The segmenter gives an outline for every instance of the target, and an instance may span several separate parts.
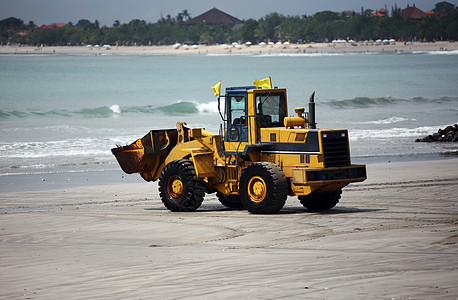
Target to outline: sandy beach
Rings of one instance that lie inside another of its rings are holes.
[[[196,55],[199,54],[264,54],[283,53],[287,54],[302,53],[316,54],[323,53],[377,53],[381,52],[392,53],[396,53],[420,51],[454,51],[458,50],[458,43],[452,42],[437,42],[433,43],[407,42],[408,43],[398,42],[387,44],[371,42],[360,42],[358,43],[321,43],[301,44],[279,45],[253,45],[249,46],[243,45],[236,46],[230,45],[213,45],[209,46],[203,45],[182,45],[176,49],[172,45],[164,46],[115,46],[105,47],[101,46],[97,47],[93,46],[72,46],[62,47],[46,46],[42,47],[16,46],[4,46],[0,47],[0,54],[88,54],[92,55],[109,54],[190,54]]]
[[[291,197],[278,215],[251,215],[245,211],[224,209],[213,194],[207,196],[201,208],[195,213],[172,213],[164,208],[159,198],[156,183],[129,182],[112,185],[99,185],[95,183],[58,189],[41,189],[0,194],[0,299],[7,299],[224,299],[231,298],[280,299],[458,299],[458,258],[457,235],[458,209],[458,159],[398,163],[368,164],[368,180],[345,188],[339,205],[328,212],[311,212],[302,207],[296,198]]]

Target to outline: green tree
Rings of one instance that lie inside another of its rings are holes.
[[[4,19],[0,21],[0,27],[1,29],[14,28],[21,29],[25,27],[24,21],[18,18],[13,17],[9,17],[11,18]]]
[[[91,25],[92,24],[89,20],[85,19],[81,19],[77,22],[76,26],[79,27],[83,28]]]
[[[289,17],[285,18],[281,24],[276,27],[276,34],[275,34],[280,40],[285,41],[296,41],[300,39],[301,38],[301,34],[300,30],[302,22],[301,18],[298,16],[294,17]]]
[[[255,19],[249,19],[244,22],[242,27],[238,30],[237,35],[238,39],[239,39],[245,42],[249,41],[254,42],[257,40],[255,33],[258,23]]]
[[[454,9],[455,7],[456,6],[451,3],[443,1],[435,4],[435,8],[432,10],[436,13],[445,13],[452,12]]]
[[[458,40],[458,13],[455,13],[451,15],[444,18],[440,20],[440,28],[444,28],[443,29],[441,37],[445,39],[454,40]]]
[[[265,41],[270,40],[272,41],[277,39],[276,32],[276,28],[281,24],[285,17],[277,13],[271,13],[260,19],[258,23],[258,27],[255,32],[256,37],[260,40],[264,40]]]
[[[177,15],[176,19],[179,25],[180,24],[183,22],[188,21],[191,17],[187,9],[184,10]]]

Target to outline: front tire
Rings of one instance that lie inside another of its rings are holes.
[[[288,187],[286,178],[283,172],[279,166],[270,162],[260,162],[256,163],[253,163],[243,170],[239,185],[240,198],[244,208],[253,214],[269,214],[278,212],[285,204],[287,197]]]
[[[342,190],[339,190],[334,192],[328,193],[324,193],[313,195],[314,194],[308,195],[303,195],[297,196],[303,206],[310,210],[328,210],[336,206],[340,199]]]
[[[189,212],[197,210],[199,208],[203,201],[205,193],[205,189],[200,179],[198,179],[192,161],[185,159],[180,159],[171,162],[165,166],[159,179],[159,189],[161,200],[168,209],[174,212]]]

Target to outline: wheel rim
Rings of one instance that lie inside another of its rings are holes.
[[[169,179],[169,184],[167,185],[167,189],[168,193],[171,197],[175,199],[179,199],[183,194],[184,186],[182,181],[180,180],[182,179],[177,176],[174,176]]]
[[[266,196],[267,190],[265,181],[259,176],[255,176],[251,178],[250,179],[248,183],[248,194],[251,200],[256,203],[262,202]]]

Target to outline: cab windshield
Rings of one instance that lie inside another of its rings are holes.
[[[258,123],[258,127],[279,127],[283,126],[284,119],[287,115],[285,97],[283,93],[268,93],[264,94],[256,94],[256,116]]]

